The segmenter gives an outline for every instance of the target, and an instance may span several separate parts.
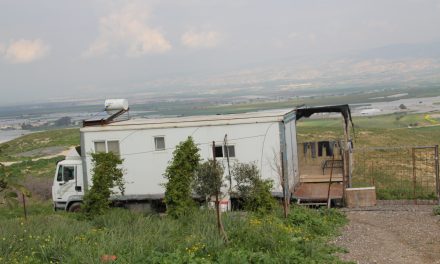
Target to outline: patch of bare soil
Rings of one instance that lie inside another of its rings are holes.
[[[37,161],[43,159],[49,159],[54,158],[58,156],[65,156],[69,153],[70,149],[66,149],[62,148],[64,149],[59,152],[51,152],[56,154],[44,156],[36,158],[30,159],[33,161]],[[13,161],[11,162],[3,162],[1,163],[5,166],[9,166],[12,165],[16,163],[20,163],[22,161]]]
[[[27,176],[24,181],[23,183],[24,187],[32,193],[32,198],[35,199],[39,200],[44,201],[50,200],[52,196],[51,194],[51,190],[53,181],[53,177],[46,178]]]
[[[340,255],[343,260],[359,263],[440,263],[440,216],[435,216],[432,212],[433,206],[425,205],[397,205],[392,206],[381,206],[372,208],[367,211],[349,210],[345,211],[350,222],[343,230],[342,235],[333,242],[337,245],[347,249],[348,253]]]

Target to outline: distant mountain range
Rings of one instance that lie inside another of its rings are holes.
[[[300,57],[288,57],[248,64],[226,72],[215,74],[196,74],[192,76],[161,79],[149,81],[137,90],[122,89],[120,94],[104,94],[105,98],[128,98],[131,103],[146,103],[160,101],[211,99],[266,98],[300,96],[310,96],[323,94],[354,93],[376,89],[392,89],[440,86],[440,42],[415,44],[398,44],[366,50],[336,55],[304,56]],[[63,105],[69,107],[74,107],[80,105],[101,105],[104,97],[89,98],[59,99],[48,100],[50,104]],[[39,103],[34,106],[38,108],[43,105]]]
[[[218,95],[271,95],[294,91],[298,93],[330,89],[346,89],[352,87],[402,86],[440,84],[440,42],[417,44],[401,44],[388,46],[357,52],[351,52],[337,56],[286,58],[281,59],[280,62],[259,63],[249,67],[225,73],[195,78],[173,78],[153,81],[146,84],[146,89],[158,96],[154,91],[165,88],[169,91],[173,91],[172,95],[181,94],[193,96]]]

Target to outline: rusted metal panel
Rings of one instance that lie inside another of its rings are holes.
[[[363,188],[346,188],[345,193],[346,197],[345,202],[346,206],[350,208],[361,207],[366,207],[375,206],[377,202],[376,201],[376,192],[375,187],[367,187]]]

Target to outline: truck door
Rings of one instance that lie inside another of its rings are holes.
[[[65,201],[66,201],[69,196],[77,194],[77,191],[75,190],[77,173],[77,166],[73,165],[59,165],[57,173],[56,184],[56,188],[55,192],[56,200]]]

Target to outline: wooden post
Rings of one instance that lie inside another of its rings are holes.
[[[27,219],[27,211],[25,197],[24,193],[22,191],[21,195],[22,194],[23,207],[24,213],[24,217],[26,221]]]
[[[343,158],[343,188],[343,197],[342,197],[344,204],[345,202],[346,188],[351,186],[350,164],[349,141],[348,121],[344,115],[343,118],[343,125],[344,137]]]
[[[219,197],[220,195],[220,190],[216,190],[215,197],[215,205],[217,221],[217,225],[219,234],[223,236],[224,241],[227,243],[228,241],[228,239],[221,220],[220,205]],[[213,162],[214,169],[213,172],[217,171],[215,167],[216,165],[215,141],[212,142]]]
[[[334,163],[334,152],[332,158],[332,163],[330,172],[329,183],[327,198],[327,207],[330,208],[331,206],[331,197],[330,199],[331,190],[332,178]]]

